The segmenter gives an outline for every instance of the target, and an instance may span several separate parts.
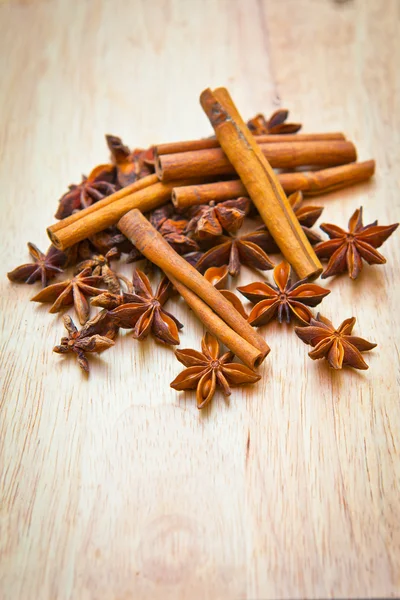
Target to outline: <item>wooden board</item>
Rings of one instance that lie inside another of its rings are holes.
[[[398,0],[331,1],[327,0],[165,1],[3,0],[0,4],[1,117],[0,142],[2,253],[1,267],[2,381],[0,436],[0,597],[5,600],[52,599],[245,599],[395,596],[400,594],[399,394],[398,379],[399,233],[383,246],[388,265],[368,268],[354,284],[346,276],[327,281],[332,293],[320,307],[336,324],[353,315],[357,317],[355,332],[379,344],[367,357],[369,372],[332,372],[325,363],[311,361],[290,327],[274,325],[262,329],[273,350],[261,370],[264,378],[256,387],[236,390],[227,401],[219,393],[208,410],[197,412],[193,393],[177,394],[168,385],[181,369],[171,350],[150,341],[135,343],[128,331],[118,339],[116,347],[93,361],[87,381],[73,361],[51,352],[63,333],[62,320],[28,299],[40,288],[9,284],[6,272],[27,260],[26,241],[47,247],[45,227],[52,222],[58,197],[94,165],[109,160],[103,134],[115,133],[131,146],[210,135],[209,124],[198,103],[199,92],[207,86],[227,85],[244,117],[282,107],[290,108],[292,120],[303,122],[305,131],[343,131],[357,144],[360,159],[376,158],[378,168],[375,182],[313,201],[326,207],[321,221],[345,224],[355,209],[364,204],[366,222],[392,223],[399,219],[400,147]],[[202,328],[180,303],[174,312],[185,324],[181,347],[199,347]],[[240,284],[256,279],[254,273],[244,270]]]

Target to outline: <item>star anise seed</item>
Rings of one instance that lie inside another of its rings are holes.
[[[180,373],[170,385],[174,389],[178,391],[196,389],[197,408],[201,409],[205,407],[210,401],[214,395],[217,385],[221,387],[225,396],[231,395],[231,386],[257,382],[261,377],[254,371],[242,364],[232,362],[233,353],[227,352],[220,356],[220,348],[218,340],[207,332],[201,341],[202,352],[189,349],[175,351],[176,358],[187,367],[184,371]]]
[[[104,283],[102,276],[91,276],[91,268],[87,268],[71,279],[56,283],[45,288],[32,298],[31,301],[40,302],[53,302],[49,312],[54,313],[58,312],[64,308],[73,304],[80,323],[84,325],[89,318],[90,310],[86,297],[91,296],[99,295],[99,286]]]
[[[146,275],[142,272],[138,270],[133,272],[133,283],[135,290],[135,294],[129,294],[128,297],[132,297],[131,301],[116,307],[109,313],[115,324],[122,328],[129,329],[133,329],[133,337],[139,340],[143,340],[151,333],[158,340],[166,344],[176,345],[180,343],[178,332],[183,326],[175,317],[168,312],[164,310],[163,306],[171,293],[172,287],[168,279],[164,276],[159,284],[155,294],[153,294],[150,283]]]
[[[10,281],[18,283],[23,283],[32,284],[41,279],[42,287],[46,287],[49,280],[54,278],[57,274],[63,272],[63,267],[66,267],[67,255],[63,252],[51,245],[44,255],[33,243],[29,242],[27,245],[30,254],[35,262],[27,263],[16,268],[7,274]]]
[[[273,277],[276,285],[271,285],[266,282],[255,282],[245,286],[237,288],[246,298],[255,304],[248,318],[250,324],[256,326],[264,325],[276,316],[281,324],[285,316],[286,323],[290,323],[292,313],[302,323],[307,325],[314,316],[307,306],[317,306],[325,296],[329,294],[330,290],[325,289],[313,283],[309,283],[307,278],[291,284],[291,269],[289,264],[283,261],[273,269]]]
[[[299,338],[305,343],[315,348],[308,355],[314,360],[325,358],[333,369],[341,369],[344,365],[363,370],[368,369],[368,366],[361,355],[362,352],[374,349],[377,345],[361,338],[351,335],[354,325],[356,321],[355,316],[347,319],[336,329],[328,319],[318,314],[316,319],[312,318],[308,327],[295,327],[295,331]]]
[[[320,278],[326,278],[347,271],[351,279],[356,279],[362,270],[362,258],[369,264],[385,264],[387,259],[375,249],[381,246],[398,227],[398,223],[386,226],[378,226],[377,221],[365,226],[363,224],[362,207],[354,212],[348,223],[348,232],[335,225],[323,223],[320,227],[332,239],[317,244],[314,249],[318,257],[322,259],[329,259],[327,267]]]
[[[63,320],[68,333],[68,337],[62,337],[60,345],[54,346],[53,351],[61,354],[72,353],[76,354],[79,366],[86,372],[89,372],[89,364],[85,354],[95,352],[99,353],[114,345],[114,339],[117,333],[117,329],[111,322],[106,311],[104,311],[96,316],[92,321],[88,321],[82,329],[78,331],[72,319],[69,315],[64,315]]]

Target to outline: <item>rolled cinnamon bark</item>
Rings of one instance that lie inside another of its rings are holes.
[[[228,300],[216,289],[193,267],[177,254],[165,240],[142,214],[139,210],[133,209],[118,221],[118,227],[121,231],[135,246],[144,256],[174,277],[198,296],[226,323],[244,339],[261,352],[263,359],[269,353],[270,349],[265,341],[232,306]]]
[[[209,88],[201,94],[200,102],[212,125],[220,142],[222,148],[239,175],[243,183],[275,241],[288,262],[290,263],[301,279],[306,277],[315,278],[322,272],[322,266],[306,236],[305,236],[276,175],[240,116],[226,88],[219,88],[213,92]]]
[[[165,273],[180,294],[208,331],[215,336],[245,364],[253,369],[259,366],[262,362],[265,356],[262,352],[247,341],[230,327],[200,298],[193,292],[174,277],[168,270],[164,270]]]
[[[154,209],[164,204],[170,199],[172,190],[177,186],[187,184],[194,180],[177,181],[166,183],[159,182],[156,176],[152,174],[151,178],[155,177],[156,182],[133,193],[113,201],[110,201],[111,196],[104,199],[109,201],[102,204],[103,200],[81,211],[48,228],[47,232],[52,244],[59,249],[63,250],[84,239],[116,223],[125,213],[134,208],[138,208],[144,212]]]
[[[316,171],[287,173],[281,173],[276,175],[286,194],[302,191],[305,196],[312,196],[329,193],[367,180],[373,176],[375,171],[375,160],[364,161]],[[192,185],[175,188],[172,193],[172,202],[176,208],[184,209],[197,205],[209,203],[210,201],[219,202],[247,195],[247,190],[240,180],[233,180],[229,181],[222,181],[206,184]]]
[[[355,145],[348,141],[319,141],[287,142],[262,144],[258,146],[273,168],[293,168],[301,166],[332,166],[345,164],[355,161],[357,157]],[[156,173],[162,182],[197,177],[226,175],[235,174],[235,169],[221,148],[206,149],[162,155],[155,155],[155,163]]]
[[[317,141],[340,140],[345,141],[344,133],[336,132],[331,133],[313,133],[283,134],[275,134],[255,135],[254,137],[258,144],[272,143],[291,142]],[[161,144],[154,146],[154,152],[159,156],[167,154],[171,154],[190,151],[217,148],[221,147],[216,137],[202,139],[191,140]]]

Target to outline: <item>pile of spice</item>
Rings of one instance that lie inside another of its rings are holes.
[[[356,148],[342,133],[302,134],[300,124],[288,123],[288,111],[278,110],[267,120],[261,113],[245,124],[225,87],[202,92],[200,102],[214,129],[214,137],[131,150],[116,136],[106,136],[113,162],[99,166],[61,197],[56,215],[58,222],[47,229],[52,244],[45,255],[32,242],[27,245],[34,262],[20,266],[7,275],[12,282],[41,283],[43,289],[30,300],[49,303],[51,314],[73,307],[82,329],[78,329],[69,315],[63,316],[67,334],[53,352],[75,354],[81,369],[89,372],[88,352],[102,352],[112,346],[120,328],[132,330],[133,337],[140,341],[151,335],[162,344],[179,345],[182,325],[164,306],[181,296],[207,329],[198,349],[175,350],[176,358],[186,367],[170,385],[176,390],[196,390],[198,408],[206,406],[213,396],[218,385],[227,396],[233,386],[257,382],[260,378],[256,370],[271,350],[258,329],[274,319],[296,324],[294,331],[303,342],[312,346],[311,359],[326,359],[335,370],[347,366],[359,369],[369,368],[361,354],[377,345],[352,334],[356,318],[346,318],[337,329],[326,317],[312,311],[331,291],[314,282],[317,277],[326,278],[347,272],[352,281],[360,274],[363,264],[383,264],[387,261],[377,250],[399,225],[380,226],[376,221],[364,226],[361,207],[350,218],[347,230],[326,222],[319,227],[330,237],[325,241],[313,228],[324,208],[304,203],[304,197],[328,193],[369,179],[374,173],[375,161],[357,162]],[[271,282],[255,274],[255,281],[236,290],[253,305],[249,313],[226,282],[237,277],[243,264],[257,272],[273,269]],[[114,267],[124,254],[126,262],[144,261],[142,269],[134,269],[131,281]],[[147,275],[156,265],[162,274],[154,291]],[[252,232],[242,228],[249,219],[260,221]],[[69,268],[71,277],[49,283]],[[276,265],[269,255],[280,252],[284,257]],[[100,311],[90,319],[91,307],[100,307]],[[324,271],[320,259],[328,262]]]

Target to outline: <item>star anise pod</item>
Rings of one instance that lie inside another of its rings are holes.
[[[289,201],[304,233],[312,245],[319,243],[322,239],[319,234],[312,230],[311,228],[323,212],[323,207],[308,205],[303,205],[303,195],[301,191],[298,191],[288,196]],[[280,250],[269,231],[264,226],[259,230],[265,230],[269,236],[265,243],[266,252],[273,253],[279,253]]]
[[[267,120],[263,114],[258,114],[247,122],[247,126],[254,135],[273,134],[285,134],[296,133],[301,129],[302,125],[297,123],[286,123],[289,113],[289,111],[285,109],[279,109],[274,112],[268,120]]]
[[[257,382],[261,377],[254,371],[244,365],[231,362],[234,356],[232,352],[227,352],[220,356],[220,348],[218,340],[207,332],[201,341],[202,352],[189,349],[175,351],[176,358],[187,367],[184,371],[180,373],[170,385],[174,389],[178,391],[196,389],[197,408],[201,409],[208,404],[214,395],[217,384],[222,388],[224,395],[229,396],[231,392],[230,386]]]
[[[51,245],[44,255],[34,244],[29,242],[27,245],[30,254],[34,261],[33,263],[23,264],[7,274],[11,282],[32,284],[40,279],[43,287],[47,286],[48,280],[53,279],[57,274],[62,272],[67,262],[67,255],[63,252]]]
[[[245,197],[241,197],[233,200],[229,200],[216,204],[212,201],[207,205],[202,205],[194,208],[191,212],[191,218],[187,225],[187,231],[193,233],[196,238],[200,240],[222,235],[224,230],[230,233],[236,233],[242,225],[245,217],[248,213],[251,205],[250,199]]]
[[[133,282],[135,293],[128,295],[133,298],[129,303],[125,303],[113,309],[109,313],[115,324],[124,329],[133,329],[133,337],[139,340],[143,340],[151,333],[158,340],[166,344],[176,345],[180,343],[178,332],[183,326],[175,317],[168,312],[164,310],[163,306],[167,300],[172,290],[172,286],[167,278],[163,277],[159,284],[155,294],[153,294],[150,283],[146,275],[142,272],[138,270],[133,272]]]
[[[114,324],[110,320],[106,311],[100,313],[92,320],[87,322],[85,326],[79,331],[77,329],[72,319],[69,315],[64,315],[63,320],[68,333],[68,337],[62,337],[60,345],[54,346],[53,351],[61,354],[72,353],[76,354],[79,366],[86,372],[89,372],[89,364],[85,354],[95,352],[99,353],[114,345],[114,339],[117,333],[117,329]]]
[[[116,247],[120,252],[129,253],[133,246],[131,242],[114,226],[108,228],[89,237],[88,240],[91,246],[93,246],[97,253],[105,255],[107,252]]]
[[[83,176],[81,184],[74,184],[69,186],[69,191],[62,196],[59,201],[59,206],[54,218],[63,219],[70,215],[75,211],[83,209],[93,204],[99,200],[109,195],[115,191],[115,169],[114,165],[107,164],[98,166],[92,170],[88,177]]]
[[[208,250],[196,264],[196,268],[202,272],[212,266],[217,266],[228,265],[230,275],[236,277],[240,272],[241,265],[245,265],[255,269],[266,270],[273,268],[273,264],[264,250],[263,245],[268,242],[269,238],[268,234],[264,231],[259,230],[237,237],[229,236],[224,236],[215,239],[219,244]]]
[[[116,166],[117,172],[117,181],[120,186],[124,187],[152,173],[153,171],[151,167],[145,161],[148,151],[143,149],[136,149],[132,151],[126,146],[122,142],[121,138],[110,135],[106,135],[106,141],[112,155],[113,160]]]
[[[347,270],[351,279],[356,279],[361,272],[363,259],[369,264],[384,264],[387,260],[375,249],[381,246],[398,227],[398,223],[386,226],[379,226],[377,221],[365,226],[363,225],[362,207],[355,211],[348,223],[348,232],[335,225],[323,223],[320,227],[332,239],[317,244],[314,249],[318,257],[322,259],[329,259],[327,267],[320,278],[326,278],[343,272]]]
[[[330,291],[312,283],[308,283],[307,277],[293,284],[291,282],[291,269],[289,264],[283,261],[273,269],[273,277],[276,285],[271,285],[266,282],[256,282],[237,288],[247,299],[256,304],[248,317],[248,321],[251,325],[258,326],[264,325],[276,316],[281,324],[284,316],[288,324],[292,313],[304,324],[308,324],[313,316],[308,306],[317,306]]]
[[[314,360],[324,358],[328,361],[331,367],[335,369],[340,369],[345,365],[364,370],[369,368],[360,353],[375,348],[377,344],[369,342],[361,338],[357,337],[351,335],[356,320],[355,316],[347,319],[336,329],[328,319],[318,314],[316,319],[312,318],[308,327],[295,327],[295,331],[299,338],[305,343],[315,348],[308,355]]]
[[[84,325],[89,318],[90,310],[86,297],[91,296],[99,295],[99,287],[103,282],[102,276],[92,276],[90,267],[82,271],[71,279],[56,283],[45,288],[30,300],[37,302],[53,302],[49,312],[54,313],[58,312],[64,308],[73,304],[80,323]]]
[[[224,288],[228,278],[229,273],[228,272],[228,266],[224,265],[220,267],[210,267],[205,271],[204,275],[205,279],[211,283],[215,288],[219,289]]]

